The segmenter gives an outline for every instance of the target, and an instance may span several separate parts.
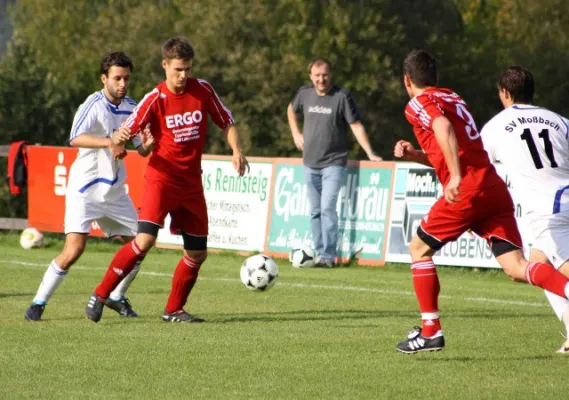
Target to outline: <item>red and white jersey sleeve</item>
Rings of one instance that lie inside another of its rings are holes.
[[[473,118],[465,102],[459,95],[448,89],[438,88],[429,88],[409,101],[405,110],[406,118],[413,127],[416,138],[436,171],[439,180],[445,185],[451,177],[442,151],[437,141],[433,128],[433,121],[442,116],[448,119],[456,136],[459,148],[458,152],[462,175],[461,190],[477,190],[498,184],[501,180],[489,160]]]
[[[152,109],[156,102],[160,98],[160,91],[156,88],[150,92],[145,95],[138,105],[133,111],[131,115],[124,121],[123,126],[127,126],[131,130],[131,134],[135,136],[139,133],[141,129],[149,123],[152,116]]]
[[[421,97],[415,97],[409,101],[405,111],[407,118],[413,125],[418,124],[424,129],[432,132],[432,122],[438,117],[444,115],[444,113],[440,105],[427,96],[423,96]]]
[[[204,80],[198,79],[198,83],[205,88],[210,95],[210,101],[208,107],[208,112],[211,117],[213,121],[220,129],[224,129],[228,126],[234,124],[234,120],[232,115],[229,109],[224,105],[219,97],[213,88],[208,82]]]

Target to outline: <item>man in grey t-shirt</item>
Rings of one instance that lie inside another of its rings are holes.
[[[331,63],[323,58],[316,58],[310,64],[308,69],[312,85],[301,87],[287,110],[288,120],[294,141],[298,149],[303,151],[303,158],[310,208],[313,245],[318,255],[316,262],[316,266],[331,267],[335,266],[337,254],[338,232],[338,218],[336,209],[339,192],[347,172],[346,168],[350,144],[348,127],[351,129],[358,142],[372,161],[383,160],[373,152],[354,100],[349,91],[332,85]],[[303,115],[303,131],[298,128],[297,113]]]

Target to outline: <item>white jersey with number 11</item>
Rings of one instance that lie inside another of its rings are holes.
[[[488,122],[482,130],[481,135],[485,148],[492,162],[500,162],[506,166],[515,189],[520,192],[524,211],[542,215],[550,215],[569,211],[569,120],[553,112],[543,108],[525,104],[516,104],[505,109]]]

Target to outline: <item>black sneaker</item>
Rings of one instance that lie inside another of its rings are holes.
[[[132,309],[132,306],[130,302],[127,298],[123,296],[120,300],[107,299],[105,303],[106,306],[120,314],[122,316],[131,318],[140,316]]]
[[[421,335],[421,328],[416,326],[413,330],[408,333],[408,340],[401,342],[397,344],[397,350],[404,353],[411,354],[426,351],[439,351],[443,349],[445,345],[445,341],[442,332],[438,333],[433,337],[428,338]]]
[[[33,303],[28,307],[26,311],[24,316],[26,321],[41,321],[41,317],[45,308],[45,305],[41,305]]]
[[[182,310],[171,313],[165,312],[162,317],[162,320],[166,322],[190,323],[199,323],[206,321],[202,318],[194,316]]]
[[[100,321],[103,312],[103,308],[105,304],[95,293],[90,298],[87,306],[85,310],[86,317],[96,323]]]

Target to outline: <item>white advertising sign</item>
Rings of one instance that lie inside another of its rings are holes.
[[[238,176],[229,160],[204,160],[202,162],[202,178],[208,210],[209,229],[208,248],[248,251],[263,251],[266,236],[270,186],[272,177],[272,162],[250,162],[250,172],[242,177]],[[183,245],[182,237],[178,235],[172,235],[169,230],[170,219],[168,215],[165,222],[165,227],[158,232],[158,245]]]
[[[422,218],[426,215],[433,204],[442,194],[442,186],[436,177],[434,170],[414,163],[397,163],[392,201],[390,229],[386,257],[386,262],[400,262],[407,263],[411,261],[408,250],[408,245]],[[465,233],[456,241],[446,245],[432,258],[437,265],[447,265],[494,268],[500,268],[486,241],[482,238]],[[513,198],[516,209],[516,217],[518,225],[524,244],[526,254],[531,246],[531,231],[527,222],[522,216],[522,209],[519,200],[503,166],[496,165],[497,172],[507,183]]]

